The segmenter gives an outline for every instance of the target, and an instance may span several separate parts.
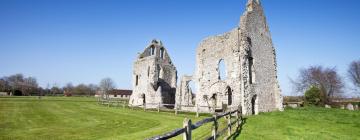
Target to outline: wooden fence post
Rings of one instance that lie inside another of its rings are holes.
[[[239,128],[240,124],[240,117],[239,119],[240,113],[238,109],[236,112],[236,118],[237,124],[236,122],[237,126],[235,127]]]
[[[228,117],[228,136],[231,136],[231,126],[232,128],[231,123],[231,114],[229,114]]]
[[[199,105],[197,103],[196,108],[196,117],[199,117]]]
[[[159,114],[160,110],[160,101],[158,104],[158,108],[157,109],[159,110],[157,110]]]
[[[191,140],[191,127],[192,123],[191,125],[191,119],[186,118],[184,119],[183,128],[185,128],[185,132],[183,134],[183,140]]]
[[[212,133],[213,139],[216,140],[217,131],[218,127],[217,117],[218,116],[214,115],[213,114],[214,122]]]

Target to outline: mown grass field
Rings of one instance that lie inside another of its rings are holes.
[[[94,98],[74,97],[45,97],[40,100],[35,97],[0,97],[0,139],[103,139],[143,139],[182,127],[182,123],[185,117],[191,118],[195,122],[205,117],[195,118],[193,114],[182,114],[175,116],[173,112],[161,112],[161,113],[138,110],[125,109],[98,105]],[[284,112],[261,113],[260,115],[248,117],[239,137],[235,139],[315,139],[360,139],[360,111],[351,111],[336,109],[314,108],[303,108],[301,109],[289,109]],[[201,139],[210,134],[212,126],[208,125],[194,130],[195,139]]]

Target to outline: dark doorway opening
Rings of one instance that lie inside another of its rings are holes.
[[[229,87],[227,87],[228,101],[228,105],[231,105],[232,103],[232,89]]]
[[[18,90],[15,90],[14,92],[14,96],[22,96],[22,91]]]

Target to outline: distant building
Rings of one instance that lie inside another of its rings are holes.
[[[111,90],[109,94],[109,98],[116,98],[125,99],[129,99],[132,93],[132,90],[131,90],[116,89],[112,90]],[[101,97],[101,96],[103,93],[104,92],[100,90],[96,92],[95,97]]]
[[[10,96],[10,93],[6,92],[0,92],[0,96]]]

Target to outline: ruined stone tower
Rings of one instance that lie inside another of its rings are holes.
[[[129,105],[134,106],[142,106],[145,102],[147,108],[157,107],[159,103],[164,104],[175,104],[175,97],[177,77],[177,73],[176,69],[171,60],[169,55],[166,50],[161,41],[157,40],[153,40],[150,44],[138,57],[134,63],[133,70],[133,93],[130,98]]]
[[[189,81],[193,81],[197,84],[196,99],[196,110],[203,112],[212,112],[217,109],[232,108],[242,107],[243,114],[256,114],[259,112],[265,112],[277,110],[282,110],[282,100],[281,93],[277,78],[277,69],[276,56],[271,37],[262,6],[259,0],[249,0],[247,4],[246,10],[240,20],[239,26],[221,35],[209,37],[203,40],[197,49],[196,58],[196,70],[193,76],[187,76],[182,79],[177,94],[177,106],[183,110],[195,111],[195,108],[183,107],[184,102],[183,100],[189,98],[190,94],[188,86]],[[225,65],[225,69],[219,69],[222,62]],[[221,71],[224,71],[225,77],[220,75]]]

